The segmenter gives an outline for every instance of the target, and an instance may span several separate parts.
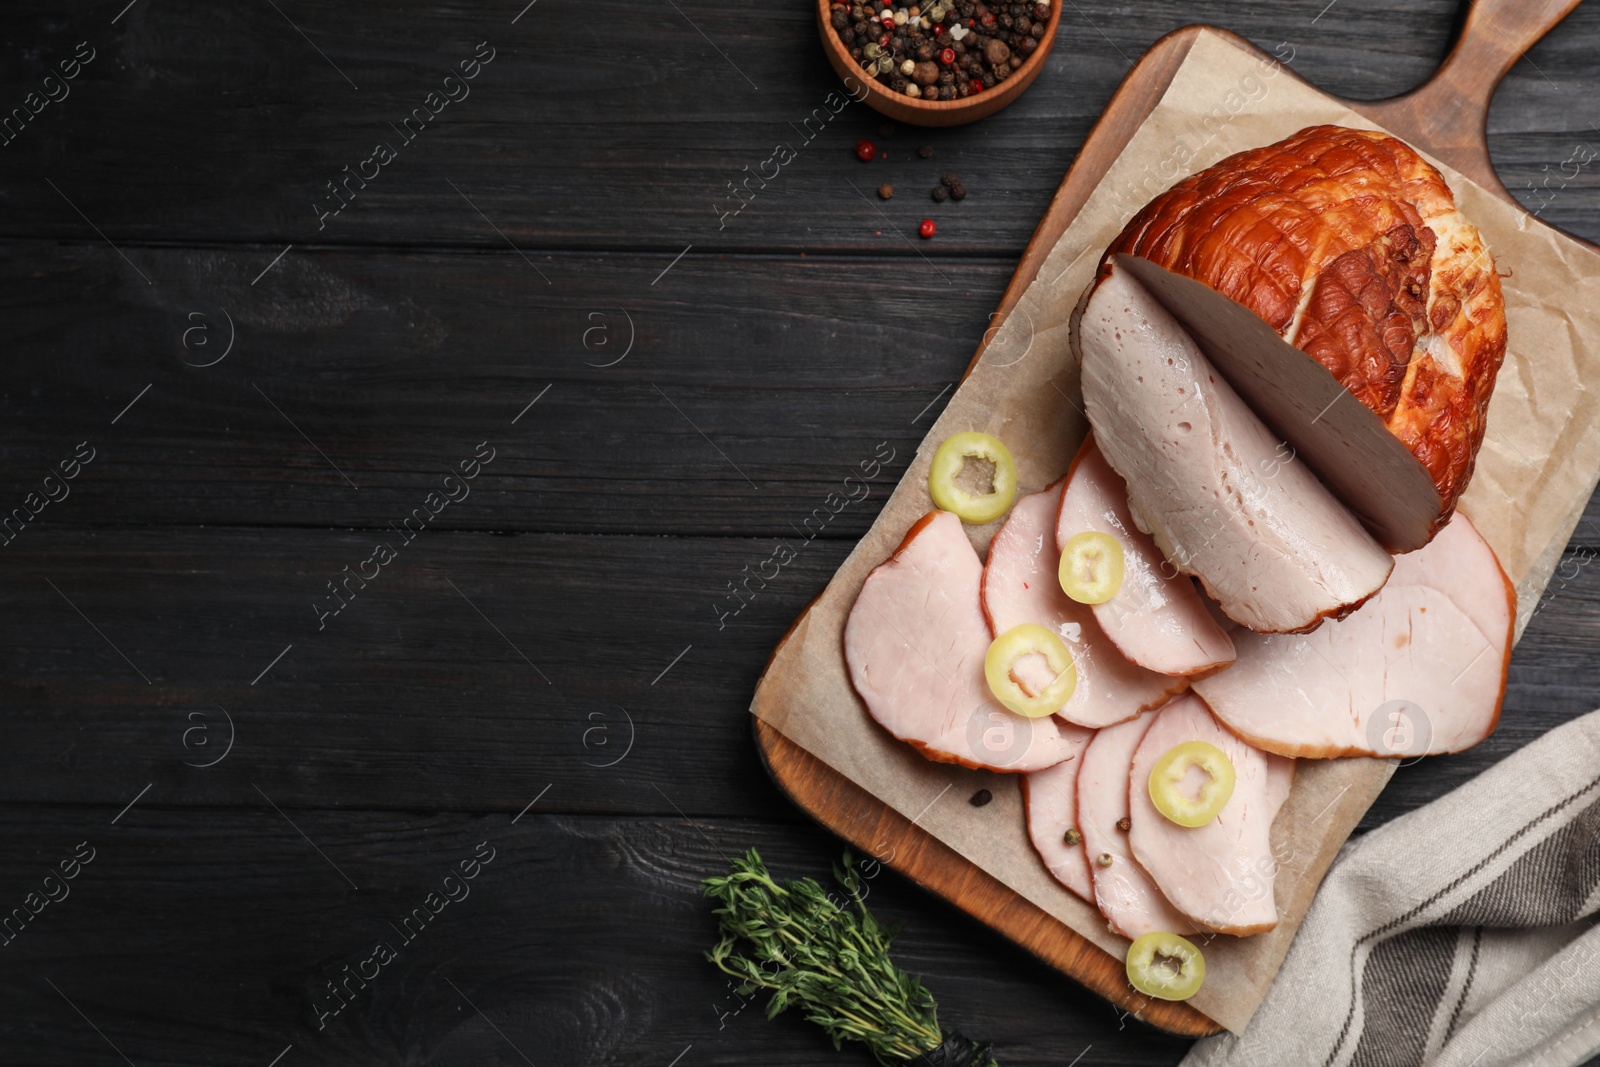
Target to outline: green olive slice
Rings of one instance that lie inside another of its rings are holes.
[[[1205,960],[1199,948],[1183,937],[1167,932],[1152,932],[1139,937],[1130,946],[1126,959],[1126,973],[1131,984],[1145,995],[1162,1000],[1181,1001],[1192,997],[1201,987],[1205,974]]]
[[[1101,604],[1110,600],[1119,591],[1124,575],[1124,555],[1121,543],[1111,535],[1094,531],[1083,531],[1070,538],[1062,548],[1058,577],[1062,589],[1072,600],[1089,605]]]
[[[1005,444],[993,436],[976,432],[962,432],[947,438],[935,452],[929,471],[929,491],[938,508],[955,513],[966,524],[984,524],[999,518],[1010,508],[1016,494],[1017,472],[1014,457]],[[971,493],[956,483],[967,459],[986,460],[993,466],[990,491],[983,494]]]
[[[1203,741],[1189,741],[1176,746],[1164,754],[1151,769],[1148,785],[1150,798],[1159,812],[1173,823],[1190,828],[1202,826],[1214,819],[1231,798],[1235,784],[1235,770],[1227,755],[1215,746]],[[1198,768],[1206,776],[1193,798],[1183,791],[1183,784],[1191,768]]]
[[[1071,652],[1054,632],[1035,624],[1022,624],[1008,630],[993,641],[985,657],[985,676],[990,690],[1003,705],[1018,715],[1030,718],[1041,718],[1058,712],[1071,697],[1077,685],[1077,672]],[[1031,654],[1042,655],[1052,674],[1052,681],[1037,693],[1025,688],[1014,672],[1018,659]]]

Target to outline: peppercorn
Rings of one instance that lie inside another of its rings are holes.
[[[957,181],[949,187],[949,194],[952,199],[956,201],[962,201],[968,193],[961,182]]]
[[[896,75],[889,81],[889,86],[895,93],[905,93],[910,83],[907,79],[902,76]]]
[[[919,147],[917,151],[920,158],[927,159],[932,157],[934,153],[933,146],[926,144]]]
[[[1000,39],[991,38],[984,45],[984,58],[992,67],[997,66],[1007,61],[1010,56],[1010,48]]]
[[[863,161],[869,161],[876,157],[877,153],[877,149],[874,143],[866,139],[859,140],[855,147],[855,151],[859,159]]]
[[[912,77],[919,86],[927,87],[937,82],[939,75],[939,67],[931,61],[926,61],[913,64]]]
[[[914,82],[908,82],[903,89],[904,94],[912,98],[920,98],[921,94],[921,89],[919,85]]]
[[[837,30],[842,30],[850,25],[850,16],[841,8],[837,7],[833,9],[831,16],[831,24]]]
[[[1040,42],[1033,37],[1029,36],[1023,39],[1018,48],[1024,56],[1031,56],[1037,49]]]
[[[1036,22],[1043,23],[1047,23],[1050,16],[1050,10],[1049,5],[1043,3],[1035,4],[1033,17]]]
[[[939,62],[946,67],[950,66],[956,62],[957,55],[953,48],[946,47],[939,54]]]
[[[939,74],[939,84],[943,87],[950,87],[954,85],[956,80],[954,72],[949,70],[945,70]]]
[[[934,201],[940,203],[944,202],[949,197],[949,191],[944,185],[934,186],[931,192],[931,196]]]
[[[1074,828],[1070,828],[1065,831],[1063,840],[1066,845],[1074,847],[1082,843],[1082,835],[1080,831]]]
[[[1108,853],[1101,853],[1096,859],[1096,864],[1102,868],[1108,868],[1112,866],[1114,861],[1112,855]]]
[[[1117,821],[1116,826],[1119,831],[1128,832],[1131,830],[1131,819],[1125,816]]]
[[[981,807],[986,805],[992,801],[992,793],[987,789],[981,789],[972,795],[969,801],[973,807]]]
[[[924,42],[918,45],[915,51],[915,58],[919,61],[927,61],[933,59],[935,54],[935,50],[931,44]]]
[[[937,227],[934,221],[930,218],[923,219],[918,228],[919,236],[924,239],[930,239],[935,235]]]
[[[892,198],[894,194],[894,189],[892,185],[888,183],[878,185],[877,192],[878,197],[883,200],[888,200]]]

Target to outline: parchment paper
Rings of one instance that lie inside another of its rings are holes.
[[[1273,142],[1318,122],[1374,129],[1364,118],[1212,33],[1198,38],[1164,97],[1096,189],[929,433],[879,518],[775,658],[757,690],[751,711],[1020,894],[1120,959],[1127,948],[1096,911],[1053,880],[1027,840],[1016,777],[928,762],[873,723],[849,683],[840,640],[844,620],[868,572],[889,556],[913,522],[933,506],[926,490],[927,467],[937,443],[960,430],[986,431],[1007,441],[1019,463],[1020,494],[1043,488],[1064,473],[1087,428],[1067,336],[1069,318],[1104,249],[1138,208],[1173,182],[1235,152]],[[1462,508],[1496,551],[1519,591],[1519,636],[1600,476],[1600,426],[1590,388],[1600,381],[1600,257],[1431,159],[1446,175],[1464,212],[1480,227],[1504,277],[1510,345],[1489,412],[1487,437]],[[1219,936],[1206,944],[1207,980],[1191,1004],[1230,1030],[1241,1031],[1262,999],[1329,863],[1394,770],[1390,760],[1300,760],[1291,797],[1272,829],[1279,866],[1275,891],[1282,921],[1274,931],[1243,940]],[[980,786],[992,790],[995,801],[980,810],[966,802]],[[968,529],[982,552],[997,525]]]

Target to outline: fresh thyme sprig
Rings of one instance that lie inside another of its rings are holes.
[[[808,1019],[825,1029],[837,1050],[845,1039],[865,1043],[879,1063],[891,1067],[913,1062],[931,1067],[998,1067],[987,1046],[939,1029],[934,999],[919,980],[896,967],[888,953],[898,928],[880,925],[865,906],[861,877],[848,851],[833,873],[847,895],[842,904],[810,877],[778,884],[753,848],[725,876],[708,878],[703,884],[705,894],[716,901],[722,937],[706,958],[740,983],[737,994],[747,996],[762,988],[771,991],[766,1013],[769,1020],[792,1005],[800,1006]]]

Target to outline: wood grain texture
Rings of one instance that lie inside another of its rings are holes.
[[[8,949],[0,1063],[124,1064],[53,984],[138,1064],[239,1065],[354,1062],[524,1064],[544,1065],[853,1064],[796,1017],[768,1023],[737,1004],[700,955],[713,929],[694,884],[755,844],[782,874],[822,874],[838,847],[767,780],[746,731],[745,706],[768,651],[865,529],[982,333],[1019,254],[1130,62],[1167,30],[1204,18],[1293,53],[1292,69],[1336,93],[1376,99],[1417,86],[1447,52],[1457,0],[1250,0],[1069,3],[1046,72],[1015,105],[974,127],[881,135],[879,116],[851,106],[809,139],[799,129],[835,84],[805,8],[750,11],[689,0],[658,10],[624,2],[253,4],[223,6],[24,0],[0,24],[0,117],[86,40],[98,56],[0,152],[0,312],[9,356],[0,385],[0,515],[17,506],[81,439],[99,449],[93,464],[0,555],[0,884],[13,908],[79,840],[105,848]],[[1131,1019],[892,871],[874,882],[874,907],[909,924],[896,958],[929,980],[948,1024],[998,1042],[1006,1066],[1177,1063],[1187,1046]],[[1542,219],[1600,238],[1595,166],[1562,166],[1589,145],[1600,7],[1586,4],[1514,66],[1488,114],[1490,151],[1507,188]],[[1557,589],[1519,647],[1501,731],[1473,752],[1404,767],[1367,819],[1371,826],[1424,802],[1597,700],[1600,526],[1582,527]],[[306,1000],[315,974],[332,975],[480,839],[506,848],[460,904],[320,1034]],[[500,449],[467,502],[450,507],[322,632],[309,599],[485,437]],[[483,39],[499,50],[472,88],[320,231],[312,202]],[[850,505],[723,630],[714,604],[882,441],[898,453],[867,499]],[[785,139],[799,157],[724,224],[729,184],[756,170]],[[583,341],[623,308],[636,317],[637,345],[620,365]],[[223,363],[180,340],[200,311],[216,345],[224,310],[238,322],[238,344]],[[958,172],[973,195],[936,208],[926,194],[944,169]],[[355,880],[354,891],[270,805],[275,803]],[[210,769],[225,726],[217,707],[236,715],[236,749]],[[869,167],[849,151],[865,135],[889,149]],[[930,243],[899,237],[931,215],[941,231]],[[619,708],[635,717],[635,747],[607,769],[627,733]]]
[[[149,286],[109,247],[0,246],[0,271],[14,280],[0,294],[14,359],[31,367],[24,386],[0,394],[0,514],[8,513],[81,440],[100,450],[69,498],[41,515],[41,523],[379,526],[399,520],[484,439],[499,450],[467,502],[438,516],[438,527],[626,534],[671,533],[793,536],[829,495],[874,455],[893,456],[868,489],[886,496],[983,331],[1011,267],[1004,261],[970,262],[950,286],[925,264],[794,256],[752,258],[734,269],[718,258],[689,255],[652,287],[663,265],[627,254],[585,254],[577,274],[550,288],[515,254],[414,254],[296,249],[252,286],[273,251],[148,249],[130,253],[157,285]],[[825,524],[829,537],[858,537],[867,527],[853,505]],[[112,420],[148,384],[152,389],[113,427]],[[882,280],[861,285],[863,269]]]
[[[692,1045],[680,1064],[746,1066],[758,1048],[762,1062],[788,1067],[865,1061],[858,1053],[836,1058],[821,1032],[792,1013],[770,1024],[702,957],[717,929],[698,884],[743,849],[758,847],[778,876],[827,878],[837,843],[815,828],[722,820],[583,817],[539,814],[557,791],[513,825],[512,816],[274,809],[248,786],[225,808],[168,809],[146,799],[111,826],[114,808],[6,809],[8,848],[19,856],[1,888],[12,908],[83,841],[95,856],[10,942],[0,986],[10,1006],[0,1036],[0,1053],[8,1064],[120,1064],[112,1044],[139,1067],[265,1066],[292,1044],[281,1064],[436,1064],[664,1067]],[[915,920],[895,949],[946,1005],[940,1021],[997,1042],[1007,1067],[1066,1063],[1082,1053],[1078,1067],[1177,1062],[1185,1046],[1126,1019],[957,913],[935,906],[891,872],[869,881],[870,905],[887,921]],[[343,1011],[327,989],[372,955],[383,940],[397,957],[364,986],[352,981]],[[403,922],[431,893],[454,895],[427,924]],[[467,881],[459,864],[490,850],[493,857]]]
[[[541,4],[511,25],[522,4],[296,4],[247,4],[220,10],[140,3],[112,27],[120,3],[98,3],[67,20],[49,0],[12,4],[4,31],[12,61],[0,68],[0,99],[16,103],[84,39],[100,50],[63,103],[49,106],[6,148],[8,184],[0,234],[96,242],[96,234],[45,178],[117,243],[255,241],[267,246],[262,265],[288,242],[419,244],[507,248],[499,230],[529,252],[571,249],[651,251],[660,269],[683,248],[880,252],[891,256],[1018,255],[1094,119],[1135,58],[1169,30],[1201,19],[1224,25],[1271,52],[1282,42],[1295,50],[1294,69],[1334,94],[1371,100],[1407,91],[1430,75],[1448,46],[1457,0],[1338,0],[1241,0],[1198,7],[1186,0],[1066,5],[1056,48],[1031,91],[970,136],[960,129],[899,134],[884,161],[861,165],[850,151],[857,138],[877,135],[880,115],[853,105],[807,140],[797,129],[835,86],[806,4],[749,17],[743,10],[698,0],[643,18],[624,0]],[[1495,160],[1513,191],[1568,157],[1573,139],[1594,136],[1572,113],[1591,91],[1593,38],[1600,14],[1580,6],[1571,29],[1537,46],[1512,73],[1490,116]],[[341,214],[320,229],[313,201],[369,152],[484,39],[498,52],[465,100],[451,105]],[[799,157],[724,226],[730,183],[757,173],[781,140],[791,143]],[[940,237],[911,245],[886,226],[870,191],[885,180],[903,190],[883,211],[907,235],[926,214],[938,217]],[[961,205],[932,206],[926,195],[942,170],[958,171],[973,194]],[[1569,195],[1549,211],[1567,224],[1593,225],[1594,208]],[[939,150],[929,162],[913,154],[923,141]]]

